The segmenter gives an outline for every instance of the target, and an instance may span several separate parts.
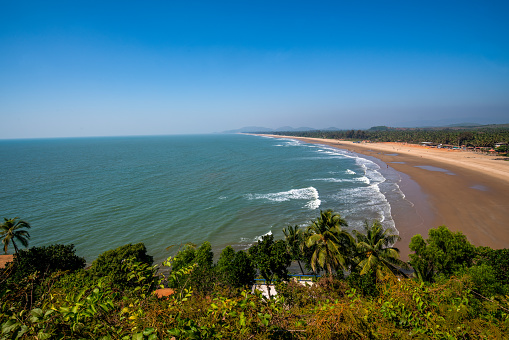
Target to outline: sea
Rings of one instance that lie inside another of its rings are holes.
[[[130,243],[143,242],[156,263],[160,263],[186,242],[201,245],[205,240],[211,243],[216,257],[227,244],[237,249],[247,249],[264,235],[273,234],[276,239],[283,239],[283,228],[296,225],[304,227],[319,216],[320,210],[333,209],[349,223],[348,229],[362,229],[365,224],[379,219],[386,228],[395,228],[391,213],[391,203],[403,199],[398,176],[385,171],[385,166],[347,150],[292,140],[240,134],[213,134],[209,135],[188,135],[0,140],[0,218],[18,217],[30,223],[30,246],[44,246],[54,244],[74,244],[78,255],[84,257],[89,264],[103,252]]]

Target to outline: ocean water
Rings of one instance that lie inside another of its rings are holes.
[[[0,154],[3,164],[0,168],[0,217],[19,217],[32,224],[30,246],[40,246],[58,243],[75,245],[78,254],[90,263],[102,252],[129,243],[143,242],[158,263],[171,254],[165,249],[171,245],[210,241],[216,256],[227,244],[243,250],[270,232],[277,238],[283,238],[282,229],[289,225],[305,225],[318,216],[320,210],[332,209],[340,213],[347,221],[350,229],[361,228],[366,220],[379,219],[387,227],[394,228],[389,201],[403,197],[398,185],[398,178],[385,175],[378,164],[355,154],[325,146],[303,143],[292,140],[245,135],[184,135],[170,136],[13,140],[0,140]]]

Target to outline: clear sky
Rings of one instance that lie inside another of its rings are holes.
[[[314,127],[363,128],[378,125],[401,126],[421,121],[509,123],[509,1],[503,1],[275,1],[60,1],[0,1],[0,138],[137,135],[216,132],[248,126],[280,127],[285,125]]]

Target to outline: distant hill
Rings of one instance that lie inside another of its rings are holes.
[[[379,126],[375,126],[368,129],[362,129],[360,130],[375,131],[402,130],[448,130],[446,129],[455,130],[474,130],[490,128],[498,128],[505,129],[509,128],[509,124],[486,124],[486,125],[474,123],[455,123],[457,124],[441,125],[415,126],[401,126],[397,127]],[[302,127],[294,128],[290,126],[285,126],[274,129],[263,127],[249,126],[238,129],[225,131],[221,133],[251,133],[296,132],[323,131],[341,131],[352,130],[350,129],[341,129],[333,127],[318,129],[307,127]]]
[[[223,131],[222,133],[243,133],[262,132],[272,132],[275,130],[268,128],[262,127],[248,126],[250,127],[245,127],[238,129]]]
[[[482,126],[482,124],[474,123],[456,123],[458,124],[454,124],[446,125],[446,127],[475,127]]]
[[[248,127],[243,127],[239,129],[229,130],[221,132],[224,133],[257,133],[264,132],[268,133],[273,132],[296,132],[313,131],[317,130],[328,131],[337,131],[341,129],[333,127],[328,128],[324,129],[317,129],[309,127],[302,127],[294,128],[290,126],[285,126],[274,129],[263,127],[250,126]]]
[[[294,128],[289,126],[285,126],[276,129],[273,131],[311,131],[316,130],[316,129],[308,127],[304,127]]]

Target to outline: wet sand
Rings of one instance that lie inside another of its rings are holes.
[[[427,239],[428,229],[443,225],[454,231],[461,231],[471,243],[477,246],[488,246],[494,248],[509,248],[509,161],[496,160],[501,157],[482,155],[464,151],[450,151],[398,143],[357,143],[326,139],[289,137],[306,142],[322,144],[348,150],[380,160],[379,165],[387,171],[393,169],[400,173],[400,187],[408,200],[408,204],[391,205],[392,215],[402,240],[398,244],[403,259],[407,259],[409,251],[408,246],[413,235],[420,234]],[[283,136],[266,135],[279,138]]]

